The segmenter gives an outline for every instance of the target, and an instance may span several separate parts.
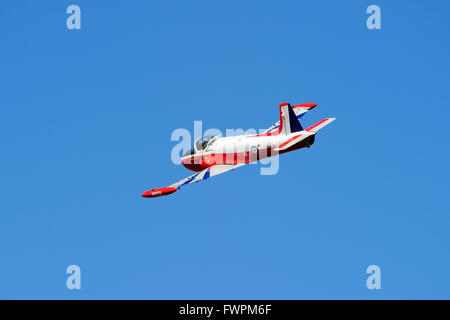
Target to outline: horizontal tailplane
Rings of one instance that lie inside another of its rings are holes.
[[[326,118],[311,126],[306,129],[305,130],[305,131],[310,132],[314,132],[314,133],[318,131],[335,120],[337,119],[335,118]]]

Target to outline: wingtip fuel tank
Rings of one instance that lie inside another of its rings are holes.
[[[167,195],[173,193],[178,190],[177,188],[173,187],[164,187],[162,188],[155,189],[149,190],[147,191],[142,194],[142,197],[148,198],[152,198]]]

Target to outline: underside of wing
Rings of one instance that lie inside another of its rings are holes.
[[[215,165],[208,168],[204,170],[192,175],[173,184],[169,186],[171,187],[180,188],[185,185],[201,181],[222,173],[235,169],[245,164],[246,163],[242,163],[238,164],[234,164],[226,165],[228,164]]]
[[[148,198],[153,197],[157,197],[170,194],[176,191],[182,187],[186,185],[205,180],[209,179],[211,177],[218,175],[245,165],[245,163],[240,163],[238,164],[234,164],[226,165],[228,164],[215,165],[201,171],[179,181],[167,187],[155,189],[150,190],[143,193],[142,196]]]

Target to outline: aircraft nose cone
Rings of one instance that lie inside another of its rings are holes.
[[[189,165],[194,161],[191,161],[191,157],[185,157],[184,159],[183,157],[181,161],[183,165]]]

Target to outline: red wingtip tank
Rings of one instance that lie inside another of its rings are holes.
[[[177,188],[173,187],[164,187],[162,188],[154,189],[147,191],[142,194],[142,197],[149,198],[151,198],[163,196],[171,194],[178,190]]]

